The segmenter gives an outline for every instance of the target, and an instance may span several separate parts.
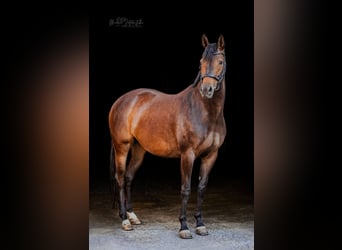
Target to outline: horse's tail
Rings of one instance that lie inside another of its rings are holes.
[[[116,176],[116,168],[114,162],[114,147],[113,143],[111,143],[110,162],[110,168],[109,166],[110,174],[110,186],[112,197],[112,208],[114,209],[118,207],[118,193],[116,181],[115,174]]]

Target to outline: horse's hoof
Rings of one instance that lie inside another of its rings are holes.
[[[203,236],[205,236],[209,234],[205,226],[200,226],[196,228],[196,234]]]
[[[179,233],[180,238],[185,239],[192,239],[192,234],[191,236],[190,230],[186,229],[187,230],[181,230]]]
[[[138,225],[142,224],[141,222],[135,214],[134,212],[127,212],[127,216],[129,220],[132,225]]]
[[[129,231],[133,230],[133,228],[129,220],[127,219],[125,220],[123,220],[122,223],[122,229],[125,231]]]

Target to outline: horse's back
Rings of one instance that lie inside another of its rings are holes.
[[[109,124],[112,136],[112,137],[116,138],[121,137],[125,137],[130,138],[133,132],[134,132],[134,128],[137,124],[140,118],[145,112],[155,101],[155,99],[159,99],[164,100],[167,95],[159,91],[152,89],[144,88],[140,88],[128,92],[123,95],[116,100],[112,106],[109,115]]]

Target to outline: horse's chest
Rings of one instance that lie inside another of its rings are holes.
[[[221,144],[221,137],[219,133],[214,131],[212,131],[205,135],[203,135],[203,136],[199,142],[198,147],[197,147],[199,152],[207,151],[208,150],[213,149],[217,149]]]

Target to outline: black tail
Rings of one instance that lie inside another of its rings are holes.
[[[115,176],[116,172],[116,170],[114,162],[114,147],[112,142],[111,144],[110,161],[110,169],[109,167],[110,173],[110,181],[112,197],[112,207],[113,209],[118,208],[118,193],[116,180]]]

